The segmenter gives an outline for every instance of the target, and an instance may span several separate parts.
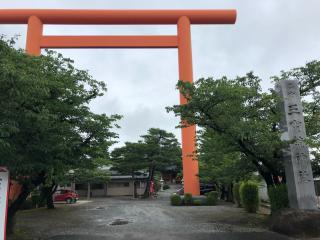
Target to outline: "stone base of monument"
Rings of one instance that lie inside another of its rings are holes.
[[[293,237],[304,238],[308,237],[315,238],[320,237],[320,210],[304,210],[286,209],[276,213],[271,216],[270,229],[273,231]]]

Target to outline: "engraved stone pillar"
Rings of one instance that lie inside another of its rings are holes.
[[[298,81],[292,80],[282,80],[276,84],[276,90],[282,99],[281,107],[282,111],[282,120],[280,126],[283,131],[281,138],[285,141],[290,141],[292,142],[287,149],[284,149],[284,161],[286,180],[288,191],[290,207],[297,209],[317,209],[315,190],[308,147],[304,142],[306,136],[305,125],[303,116],[303,112],[298,83]]]

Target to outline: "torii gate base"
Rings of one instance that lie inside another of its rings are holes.
[[[32,10],[28,9],[18,10],[5,9],[0,11],[0,24],[28,24],[26,47],[26,52],[31,55],[40,55],[42,48],[178,48],[179,70],[179,79],[188,82],[193,82],[193,76],[191,42],[190,24],[234,24],[236,20],[236,10]],[[177,36],[43,36],[43,24],[126,24],[130,25],[135,24],[177,24]],[[191,157],[195,151],[195,143],[196,129],[194,125],[182,129],[182,152],[184,184],[184,192],[199,195],[200,193],[198,171],[198,161]],[[185,104],[186,100],[180,93],[180,104]]]

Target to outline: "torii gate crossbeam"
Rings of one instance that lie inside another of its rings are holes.
[[[236,10],[78,10],[68,9],[64,10],[60,9],[2,9],[0,12],[0,24],[28,24],[26,47],[26,52],[31,55],[41,55],[41,48],[178,48],[179,76],[180,81],[193,82],[193,76],[190,24],[234,24],[236,20]],[[118,25],[122,24],[131,25],[136,25],[173,24],[177,25],[177,35],[145,36],[43,36],[43,24],[47,24],[98,25]],[[198,171],[198,161],[191,157],[195,151],[195,143],[196,129],[194,125],[182,129],[182,152],[184,184],[184,192],[196,195],[200,194]],[[180,93],[180,104],[186,104],[186,100]]]

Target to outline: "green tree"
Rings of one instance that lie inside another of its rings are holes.
[[[141,136],[145,145],[145,156],[144,160],[148,166],[149,176],[149,180],[144,195],[148,197],[149,193],[150,182],[154,179],[154,175],[156,170],[161,171],[165,170],[165,168],[174,165],[181,165],[181,150],[180,145],[174,134],[165,131],[157,128],[150,128],[146,135]]]
[[[155,171],[163,171],[167,167],[181,164],[181,151],[180,146],[177,140],[173,134],[157,128],[151,128],[146,135],[141,136],[142,140],[136,143],[126,143],[123,147],[114,149],[114,150],[111,154],[113,162],[115,168],[122,172],[128,173],[134,175],[135,171],[143,169],[147,169],[149,174],[149,178],[147,182],[147,185],[144,196],[149,196],[150,181],[154,179]]]
[[[128,142],[127,141],[123,147],[115,148],[111,153],[112,165],[113,165],[112,169],[124,174],[128,174],[132,176],[133,182],[133,193],[134,197],[137,197],[137,188],[135,180],[134,181],[137,171],[147,168],[146,163],[143,158],[145,153],[145,144],[140,141],[136,143]]]
[[[222,137],[210,129],[206,128],[198,131],[198,157],[200,169],[200,178],[202,182],[214,183],[218,189],[220,187],[221,197],[219,198],[229,201],[233,201],[233,192],[232,194],[233,183],[242,180],[246,180],[251,178],[256,169],[246,157],[234,147],[227,144]]]
[[[206,128],[198,132],[198,157],[200,164],[200,178],[207,182],[215,183],[219,184],[228,185],[241,180],[245,180],[251,178],[252,174],[256,170],[252,163],[246,159],[244,155],[235,148],[225,143],[223,138],[214,132],[210,129]]]
[[[106,89],[104,83],[94,80],[87,72],[74,68],[72,60],[64,58],[59,54],[53,52],[37,57],[28,56],[21,50],[16,50],[8,42],[0,40],[0,106],[1,110],[0,119],[0,165],[9,167],[11,178],[17,180],[22,186],[21,192],[17,199],[10,204],[8,211],[8,227],[10,228],[14,215],[31,191],[37,186],[42,184],[50,186],[59,175],[67,173],[70,169],[83,168],[93,168],[95,161],[108,158],[108,147],[114,142],[117,135],[110,130],[119,116],[115,115],[109,117],[104,114],[96,114],[90,111],[89,106],[90,101],[103,94]]]
[[[226,144],[236,152],[241,152],[241,158],[251,163],[265,180],[268,185],[278,184],[279,180],[277,176],[281,176],[285,179],[281,150],[288,144],[280,140],[281,132],[279,128],[280,114],[278,108],[279,97],[272,90],[268,92],[263,92],[260,85],[261,79],[250,72],[246,76],[233,79],[229,79],[225,77],[218,79],[209,78],[207,79],[200,79],[192,84],[179,81],[177,86],[188,100],[187,104],[181,106],[177,105],[167,108],[168,111],[172,111],[190,124],[196,124],[206,130],[214,132]],[[280,81],[284,79],[295,79],[299,81],[301,94],[303,97],[303,103],[305,107],[305,117],[309,144],[314,148],[319,146],[319,96],[318,87],[320,84],[320,61],[314,61],[307,63],[305,67],[297,68],[287,72],[281,72],[280,77],[273,77],[273,81]]]

